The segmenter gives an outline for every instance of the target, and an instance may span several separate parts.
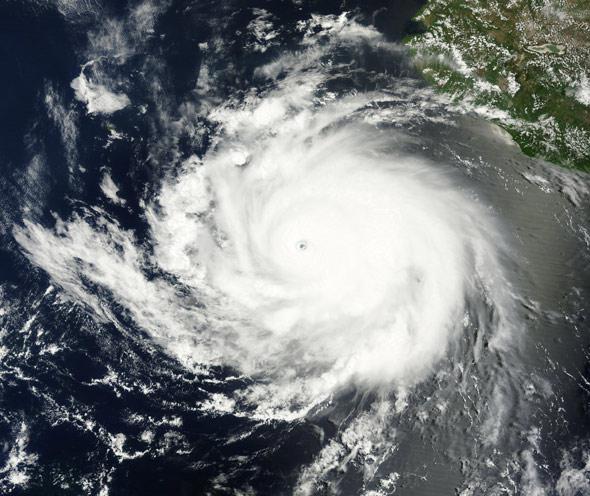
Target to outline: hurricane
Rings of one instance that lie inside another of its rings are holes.
[[[205,306],[215,315],[230,316],[242,330],[228,329],[237,346],[235,353],[224,352],[226,359],[248,373],[267,375],[287,390],[300,383],[295,399],[311,406],[351,380],[367,384],[391,383],[409,384],[431,371],[462,331],[467,301],[483,307],[486,289],[490,304],[504,315],[511,311],[499,292],[508,290],[497,251],[501,234],[491,241],[497,225],[481,204],[453,182],[443,164],[435,164],[395,149],[402,137],[380,136],[374,126],[346,118],[369,103],[361,96],[346,104],[328,104],[314,111],[306,101],[285,102],[283,109],[253,130],[234,124],[217,149],[179,179],[162,199],[163,215],[155,219],[158,247],[168,260],[185,259],[186,267],[200,274],[178,272],[192,286],[207,285]],[[191,212],[200,218],[189,237],[174,231],[174,220]],[[195,209],[188,198],[199,191],[208,190],[202,212]],[[251,112],[264,112],[264,98]]]
[[[128,241],[122,257],[114,253],[95,254],[91,245],[97,235],[82,222],[62,224],[66,238],[30,227],[28,231],[18,231],[16,239],[35,257],[35,247],[54,242],[58,260],[37,260],[42,267],[53,266],[62,274],[81,257],[81,274],[115,292],[147,331],[166,346],[177,346],[177,333],[160,320],[165,316],[172,321],[177,310],[183,315],[180,334],[189,337],[193,362],[231,366],[245,374],[268,381],[238,394],[241,400],[268,416],[299,417],[351,383],[367,387],[386,385],[410,386],[432,371],[474,319],[491,340],[506,332],[510,318],[509,287],[500,258],[506,248],[498,222],[482,203],[447,166],[403,149],[410,138],[371,119],[375,102],[390,100],[395,96],[376,92],[317,102],[329,74],[313,67],[328,52],[339,48],[353,50],[380,35],[342,17],[329,30],[330,38],[322,50],[308,48],[297,62],[280,60],[260,70],[260,78],[269,80],[268,90],[243,102],[222,105],[210,111],[219,128],[215,144],[204,157],[188,159],[177,176],[165,182],[158,196],[146,210],[154,246],[150,261],[183,283],[188,293],[180,297],[170,283],[144,280],[140,259],[145,256]],[[149,289],[150,296],[125,294],[130,284],[113,273],[119,264]],[[485,322],[484,313],[492,307],[499,317],[495,323]],[[275,77],[277,63],[290,72],[286,78]],[[114,223],[105,224],[125,238]],[[395,53],[396,47],[384,45],[383,50]],[[164,292],[164,305],[154,301]],[[113,241],[102,242],[116,252]],[[186,301],[190,294],[197,304]],[[272,399],[264,398],[268,388]]]
[[[149,494],[151,485],[166,494],[182,494],[186,487],[199,487],[197,494],[332,494],[378,496],[400,494],[574,494],[584,483],[585,437],[565,433],[578,419],[560,382],[563,335],[581,354],[570,363],[581,364],[588,239],[584,225],[589,191],[585,175],[563,171],[523,155],[504,129],[485,121],[489,107],[452,101],[418,77],[409,50],[354,12],[303,15],[282,25],[266,9],[248,9],[248,18],[207,19],[206,41],[189,40],[199,51],[198,81],[183,94],[172,68],[175,46],[162,54],[153,47],[175,35],[167,30],[167,5],[132,8],[121,24],[111,20],[93,33],[69,89],[78,105],[65,106],[62,94],[46,85],[50,122],[60,122],[69,180],[62,204],[50,209],[51,194],[30,194],[5,231],[29,276],[41,281],[27,321],[19,327],[37,344],[60,328],[55,344],[38,353],[42,360],[70,356],[46,368],[101,394],[96,401],[78,393],[42,393],[48,425],[67,425],[105,448],[85,478],[84,494]],[[247,32],[248,62],[241,65],[226,41]],[[28,423],[22,419],[14,444],[26,449],[29,437]],[[29,164],[28,177],[38,178],[42,154]],[[101,158],[95,169],[88,158],[82,167],[88,149]],[[23,458],[30,479],[37,457]],[[79,149],[72,143],[103,134]],[[12,290],[8,284],[0,294],[8,302]],[[55,323],[43,312],[59,312]],[[559,272],[571,263],[578,271]],[[166,86],[182,96],[168,97]],[[15,363],[27,363],[24,352]]]

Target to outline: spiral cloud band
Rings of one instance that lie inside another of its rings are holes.
[[[348,384],[377,387],[388,383],[408,387],[431,372],[468,329],[474,307],[493,306],[500,317],[506,312],[498,230],[490,214],[444,165],[401,150],[407,136],[381,124],[396,122],[394,105],[382,113],[373,102],[411,101],[421,96],[419,87],[399,99],[394,92],[351,94],[337,98],[324,87],[330,73],[318,63],[330,50],[362,44],[367,39],[380,47],[376,32],[353,23],[335,20],[323,30],[330,35],[320,48],[308,40],[309,48],[297,57],[289,55],[260,70],[259,78],[269,80],[268,91],[213,108],[208,117],[220,130],[205,157],[188,159],[175,177],[164,182],[158,195],[145,210],[151,233],[151,251],[144,253],[127,231],[96,209],[85,217],[100,216],[92,227],[83,215],[58,224],[56,233],[30,222],[14,234],[34,262],[48,271],[55,281],[104,315],[104,307],[85,295],[86,281],[105,287],[149,335],[185,363],[229,366],[253,380],[232,397],[210,403],[223,410],[246,408],[262,417],[297,418]],[[145,267],[148,262],[174,278],[147,277]],[[416,116],[404,109],[405,118]]]
[[[412,384],[431,371],[466,326],[468,301],[500,303],[498,283],[502,278],[495,245],[500,245],[494,222],[482,206],[456,185],[444,165],[398,153],[392,132],[379,132],[373,125],[345,118],[368,103],[365,97],[329,104],[312,112],[303,98],[294,103],[292,94],[278,92],[244,110],[219,113],[226,133],[205,160],[191,162],[179,181],[165,188],[160,197],[161,212],[152,219],[159,260],[193,287],[206,287],[210,315],[217,315],[224,328],[231,320],[234,331],[225,336],[236,346],[224,358],[245,373],[273,380],[249,390],[246,400],[269,404],[268,388],[277,402],[264,411],[279,411],[285,406],[301,413],[352,381],[361,384]],[[198,223],[187,230],[185,220],[190,214]],[[272,113],[268,116],[268,101],[273,101]],[[192,201],[198,191],[202,201]]]
[[[226,247],[204,255],[211,283],[259,327],[268,330],[272,346],[302,348],[299,352],[302,363],[294,368],[316,365],[343,379],[352,375],[373,379],[402,378],[441,355],[461,319],[465,287],[474,268],[467,273],[470,227],[464,213],[465,200],[442,185],[447,181],[424,164],[402,157],[381,157],[363,147],[363,130],[353,127],[322,138],[319,143],[293,143],[291,139],[264,152],[242,170],[232,165],[217,168],[211,184],[218,193],[215,220],[227,237]]]

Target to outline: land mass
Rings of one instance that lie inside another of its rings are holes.
[[[451,96],[458,104],[474,108],[507,130],[526,154],[541,157],[558,164],[590,172],[590,2],[584,0],[430,0],[416,18],[426,28],[423,32],[406,40],[414,55],[415,63],[426,79]]]

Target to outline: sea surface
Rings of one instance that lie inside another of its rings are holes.
[[[0,4],[0,262],[0,493],[8,495],[464,495],[590,495],[590,177],[524,155],[506,132],[485,120],[487,109],[455,104],[422,81],[402,40],[421,29],[412,19],[424,2],[200,1],[9,0]]]

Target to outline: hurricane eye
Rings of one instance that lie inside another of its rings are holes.
[[[303,251],[307,250],[308,246],[307,242],[305,240],[301,240],[297,242],[296,247],[298,251]]]

